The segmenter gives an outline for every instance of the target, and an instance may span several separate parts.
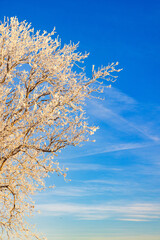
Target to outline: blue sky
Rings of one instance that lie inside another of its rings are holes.
[[[68,178],[72,181],[65,182],[62,177],[53,176],[47,180],[47,184],[54,182],[57,187],[35,196],[37,208],[41,210],[41,214],[34,217],[33,222],[37,224],[38,230],[45,233],[49,240],[160,240],[159,226],[160,222],[160,121],[160,105],[159,60],[160,46],[159,42],[160,32],[159,26],[160,22],[160,2],[155,0],[149,1],[93,0],[70,1],[38,0],[19,1],[1,0],[0,18],[3,22],[4,16],[16,16],[21,20],[28,20],[36,30],[44,30],[51,31],[55,25],[58,34],[62,40],[62,45],[71,41],[75,43],[80,42],[79,50],[83,52],[90,52],[90,56],[85,62],[87,74],[90,77],[92,65],[99,66],[118,61],[123,69],[119,74],[118,80],[113,84],[111,89],[105,89],[103,101],[93,99],[88,101],[86,109],[90,123],[101,127],[94,136],[96,143],[88,143],[80,148],[67,148],[58,157],[61,166],[69,167]]]

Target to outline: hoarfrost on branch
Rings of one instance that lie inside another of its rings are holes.
[[[30,216],[34,211],[34,203],[31,197],[36,191],[44,189],[45,185],[44,179],[54,172],[61,174],[65,177],[66,173],[59,167],[59,163],[53,159],[59,151],[67,146],[76,146],[83,142],[88,140],[89,135],[94,133],[97,128],[93,126],[89,126],[85,118],[84,105],[86,99],[91,97],[94,92],[100,92],[103,86],[97,83],[102,79],[114,81],[117,78],[111,73],[121,71],[114,68],[118,63],[113,64],[100,68],[96,71],[93,65],[91,78],[86,77],[85,70],[81,67],[84,59],[88,57],[88,54],[83,54],[77,51],[78,44],[69,44],[62,47],[59,38],[53,39],[54,30],[50,33],[37,31],[36,33],[26,21],[21,22],[15,17],[5,20],[0,25],[0,230],[0,239],[43,239],[32,231],[30,226],[25,220],[25,216]]]

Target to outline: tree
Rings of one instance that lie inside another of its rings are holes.
[[[49,34],[45,31],[41,34],[39,30],[35,33],[30,24],[25,21],[19,23],[18,18],[4,19],[4,22],[0,24],[0,229],[1,239],[40,239],[37,235],[32,232],[31,228],[25,220],[25,216],[30,216],[34,211],[34,203],[30,197],[37,191],[45,188],[45,184],[44,179],[54,172],[66,176],[66,172],[59,168],[59,163],[53,159],[61,150],[67,146],[76,146],[85,141],[88,141],[88,136],[96,131],[97,127],[89,126],[86,120],[83,106],[87,98],[91,97],[93,92],[98,92],[102,90],[101,84],[97,87],[98,79],[114,80],[117,76],[112,76],[112,72],[116,72],[121,71],[115,69],[116,64],[111,64],[96,71],[93,66],[91,78],[87,78],[84,69],[80,65],[88,55],[76,51],[79,44],[69,44],[62,47],[58,37],[53,40],[54,30]]]

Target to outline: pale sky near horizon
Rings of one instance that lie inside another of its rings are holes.
[[[75,1],[35,0],[21,1],[1,0],[0,17],[2,22],[4,17],[17,16],[20,21],[25,20],[32,23],[35,30],[46,30],[50,32],[55,26],[57,33],[62,40],[62,45],[71,41],[75,43],[80,42],[79,51],[91,53],[85,62],[87,75],[90,76],[93,63],[96,67],[119,61],[119,67],[124,69],[118,75],[118,80],[112,84],[112,88],[104,91],[104,101],[93,99],[87,102],[86,110],[89,122],[100,127],[93,137],[97,141],[94,143],[88,143],[80,148],[66,148],[57,158],[61,166],[69,168],[68,177],[71,181],[65,182],[63,178],[54,175],[47,180],[47,184],[53,183],[57,186],[54,189],[39,193],[34,197],[37,208],[41,210],[41,214],[34,217],[32,222],[36,224],[38,231],[42,232],[51,240],[160,240],[160,128],[160,66],[159,62],[160,44],[159,40],[160,34],[160,1],[152,0],[131,1],[117,0],[87,0]]]

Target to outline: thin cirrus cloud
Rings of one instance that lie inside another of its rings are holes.
[[[155,141],[155,142],[160,140],[159,136],[158,136],[154,133],[152,133],[153,130],[148,127],[146,122],[145,121],[139,125],[139,123],[134,122],[134,119],[127,120],[127,118],[125,118],[118,114],[112,110],[106,107],[99,103],[95,103],[94,101],[95,110],[94,111],[92,107],[91,114],[92,114],[99,118],[112,127],[113,127],[118,130],[118,131],[127,133],[134,134],[147,140]]]
[[[137,221],[141,222],[150,221],[155,221],[159,219],[160,219],[160,204],[144,203],[122,204],[124,205],[114,204],[108,204],[90,205],[84,204],[62,203],[52,203],[50,204],[41,204],[37,205],[37,209],[40,210],[42,215],[55,216],[71,216],[75,218],[75,219],[84,220],[99,220],[112,219],[120,221]]]
[[[152,114],[149,112],[145,112],[146,107],[139,104],[132,98],[121,92],[117,89],[111,87],[110,92],[105,93],[106,97],[110,93],[108,100],[104,101],[100,101],[93,99],[90,100],[87,106],[88,115],[92,118],[92,116],[96,119],[102,123],[106,124],[100,127],[100,131],[97,131],[95,136],[96,142],[94,143],[87,144],[80,149],[74,149],[68,154],[65,150],[65,154],[62,153],[61,157],[63,157],[63,159],[87,156],[103,153],[108,153],[136,149],[146,148],[160,144],[160,133],[158,129],[159,123],[158,124],[159,115],[158,117],[159,111],[153,110]],[[150,119],[153,114],[157,116],[155,119]]]
[[[145,148],[147,148],[151,146],[159,145],[160,143],[160,142],[152,143],[147,143],[143,142],[141,143],[119,143],[107,144],[107,146],[100,147],[100,146],[96,148],[95,148],[91,151],[87,151],[89,152],[85,153],[78,156],[88,156],[97,154],[106,153],[116,152],[120,151],[136,149]]]
[[[76,186],[64,187],[60,187],[56,188],[51,191],[49,191],[39,194],[37,194],[38,198],[40,195],[42,199],[42,196],[54,196],[73,197],[78,197],[91,196],[100,195],[104,196],[105,193],[114,192],[120,192],[121,194],[125,191],[127,187],[125,186],[126,187],[122,186],[125,184],[120,183],[116,185],[114,183],[113,186],[110,182],[110,185],[106,184],[102,186],[96,185],[91,183],[86,186]]]
[[[94,155],[99,154],[116,152],[123,151],[138,149],[146,148],[158,145],[160,144],[160,142],[148,142],[134,143],[126,142],[122,143],[115,141],[117,142],[110,143],[106,142],[105,144],[105,138],[103,144],[103,146],[101,142],[98,143],[93,146],[89,148],[85,146],[83,149],[84,150],[78,149],[74,150],[70,153],[65,152],[65,154],[62,153],[61,157],[64,159],[70,159],[78,157],[85,157]],[[70,168],[67,164],[67,167],[69,167],[69,170],[78,170],[82,168],[79,166],[76,167],[76,164],[73,164]],[[93,168],[90,164],[91,169],[94,170],[98,170],[98,166],[93,166]],[[88,168],[87,164],[85,167],[83,164],[83,170],[87,169]]]
[[[78,163],[66,163],[66,164],[69,169],[69,171],[121,171],[122,169],[123,168],[113,167],[107,167],[103,165],[99,164],[90,164],[84,163],[86,164]]]
[[[148,112],[147,107],[141,105],[132,98],[121,92],[118,89],[112,88],[105,92],[106,100],[102,101],[93,99],[89,100],[86,110],[90,118],[94,120],[94,125],[100,125],[100,130],[97,131],[93,139],[97,139],[95,143],[88,143],[81,147],[83,148],[72,148],[71,151],[65,150],[62,153],[58,158],[69,159],[94,155],[104,153],[109,153],[123,151],[146,148],[160,145],[160,133],[158,129],[159,124],[158,122],[159,116],[159,111],[156,111],[156,107],[153,111],[155,117],[156,114],[156,119],[150,119],[152,114]]]
[[[95,117],[103,121],[112,127],[116,128],[118,131],[135,134],[145,139],[153,141],[159,141],[160,139],[159,134],[158,136],[156,131],[155,133],[156,124],[157,123],[152,120],[153,124],[150,124],[150,120],[148,123],[143,116],[145,112],[145,106],[142,106],[132,98],[121,92],[118,89],[112,88],[108,90],[110,91],[105,92],[105,95],[107,99],[108,100],[102,101],[91,100],[88,108],[88,112]]]

